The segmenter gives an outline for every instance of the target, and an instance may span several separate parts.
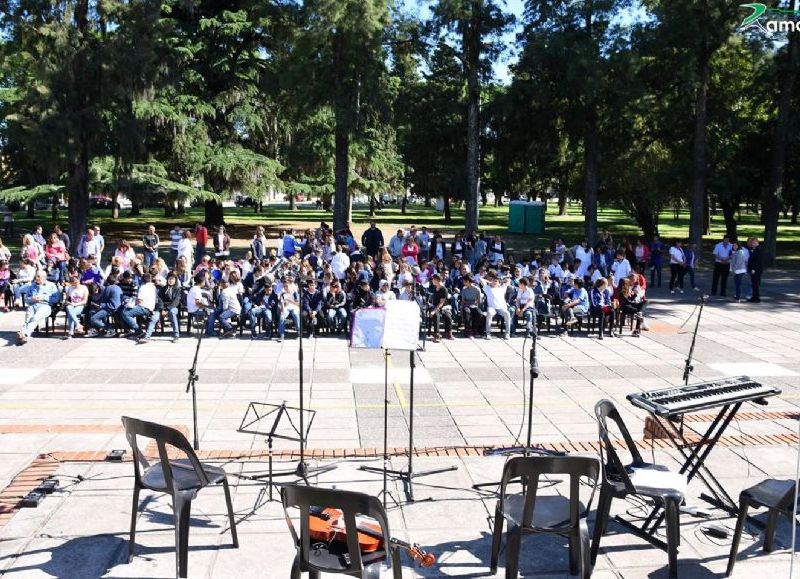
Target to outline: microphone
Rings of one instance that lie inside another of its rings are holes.
[[[533,342],[530,350],[529,357],[529,363],[531,376],[534,378],[539,378],[539,369],[535,351],[536,339],[536,335],[534,334]]]

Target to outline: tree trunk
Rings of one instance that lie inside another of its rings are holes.
[[[376,202],[374,194],[370,194],[369,199],[369,217],[372,218],[375,216],[375,212]]]
[[[131,205],[130,216],[139,216],[141,213],[139,201],[136,196],[131,196]]]
[[[720,203],[723,213],[726,231],[731,237],[731,239],[737,239],[737,229],[738,225],[736,217],[736,213],[739,204],[736,200],[726,197],[721,200]]]
[[[348,221],[349,212],[348,205],[349,196],[348,191],[349,161],[349,135],[348,130],[343,119],[337,118],[335,132],[335,187],[333,207],[333,228],[335,232],[345,228]]]
[[[26,217],[29,219],[34,219],[35,217],[35,202],[36,201],[32,200],[27,203],[26,210]]]
[[[791,32],[789,36],[789,42],[787,50],[788,61],[787,65],[782,72],[780,92],[777,105],[778,111],[775,127],[769,175],[763,208],[765,265],[774,265],[777,253],[778,216],[785,164],[785,158],[790,122],[792,93],[800,60],[800,32]]]
[[[176,214],[180,215],[184,215],[186,213],[185,202],[182,198],[177,200],[176,209]]]
[[[430,195],[425,195],[424,200],[424,207],[429,208],[432,206],[432,201]]]
[[[444,217],[444,221],[449,223],[451,220],[451,211],[450,200],[448,196],[444,196],[443,199]]]
[[[639,197],[632,200],[632,213],[638,225],[642,230],[645,239],[652,240],[657,233],[657,223],[656,212],[651,204],[646,198]]]
[[[474,233],[479,227],[480,163],[480,83],[479,79],[482,31],[481,26],[481,0],[471,0],[471,7],[470,20],[464,28],[463,40],[465,68],[467,77],[467,141],[465,213],[465,230],[467,235]]]
[[[115,220],[119,218],[119,202],[118,204],[119,192],[114,190],[111,195],[112,202],[111,215],[112,220]]]
[[[296,202],[296,195],[289,192],[288,197],[289,205],[289,209],[293,211],[297,209]],[[257,203],[256,206],[257,208]]]
[[[695,108],[692,173],[692,178],[690,192],[690,226],[689,236],[690,242],[695,243],[699,252],[702,248],[702,239],[704,231],[704,219],[706,196],[706,149],[707,133],[706,129],[707,119],[707,101],[710,78],[710,56],[704,40],[698,55],[697,79],[695,89]]]
[[[53,225],[57,224],[59,215],[59,209],[60,195],[54,195],[51,202],[51,218]]]
[[[71,243],[70,253],[76,254],[82,237],[86,230],[89,205],[89,157],[88,144],[84,138],[80,146],[78,156],[72,160],[69,172],[68,191],[68,203],[69,235]]]
[[[598,236],[597,228],[598,210],[598,181],[599,147],[597,129],[597,120],[595,111],[591,109],[587,123],[584,142],[584,155],[585,175],[583,208],[584,212],[584,235],[588,239],[590,246],[594,244]]]
[[[559,216],[566,216],[568,212],[567,211],[567,205],[568,197],[567,193],[565,189],[560,189],[559,192],[558,202],[559,212]]]
[[[214,200],[206,200],[204,203],[204,222],[207,227],[212,227],[224,224],[224,212],[222,204]]]

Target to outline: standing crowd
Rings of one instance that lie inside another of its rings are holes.
[[[257,227],[243,259],[231,259],[231,238],[223,225],[210,232],[201,222],[188,229],[175,225],[163,242],[152,225],[142,234],[138,250],[123,238],[109,251],[99,227],[88,227],[71,256],[69,237],[56,226],[45,240],[41,226],[23,237],[16,270],[11,268],[12,256],[0,239],[0,296],[3,312],[19,304],[27,312],[17,342],[24,345],[40,325],[65,313],[65,340],[78,335],[114,337],[122,335],[147,344],[156,330],[170,331],[174,342],[180,340],[182,319],[188,333],[193,325],[203,328],[206,335],[228,338],[248,332],[248,337],[283,340],[289,327],[313,333],[347,334],[355,314],[360,308],[379,307],[394,299],[418,302],[426,331],[432,340],[453,339],[458,328],[464,336],[491,339],[495,327],[504,340],[521,331],[529,334],[545,324],[559,331],[598,325],[598,336],[622,336],[627,319],[634,337],[646,330],[647,285],[661,287],[664,264],[669,263],[669,290],[683,293],[686,275],[696,291],[697,248],[677,240],[668,247],[657,237],[650,243],[622,239],[617,243],[606,230],[593,245],[586,239],[569,248],[561,239],[554,239],[550,248],[518,259],[500,236],[458,233],[446,244],[441,233],[423,228],[399,229],[387,239],[373,221],[357,241],[349,226],[335,233],[327,224],[298,233],[288,229],[278,238],[267,238],[264,227]],[[755,237],[742,244],[726,237],[715,246],[712,293],[727,296],[728,275],[733,274],[737,301],[743,300],[744,278],[750,279],[751,303],[760,301],[759,285],[763,270],[761,249]]]

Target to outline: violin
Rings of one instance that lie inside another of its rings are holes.
[[[331,508],[310,507],[309,532],[312,539],[328,543],[336,541],[346,543],[347,539],[346,530],[342,510]],[[359,547],[362,553],[372,553],[384,548],[384,535],[379,525],[364,517],[357,517],[356,522]],[[389,541],[391,545],[405,550],[422,567],[431,567],[437,562],[434,555],[421,549],[418,545],[406,542],[392,537]]]

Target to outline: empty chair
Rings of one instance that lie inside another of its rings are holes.
[[[630,434],[614,404],[608,400],[600,400],[595,407],[595,413],[599,428],[603,477],[598,504],[591,548],[591,563],[595,563],[601,538],[606,528],[613,499],[635,495],[654,500],[665,511],[667,539],[666,548],[668,555],[670,577],[677,577],[677,555],[679,543],[679,507],[683,500],[687,485],[687,479],[683,474],[671,471],[663,466],[646,463],[642,458]],[[628,464],[624,464],[614,447],[608,430],[608,420],[614,421],[633,460]],[[652,522],[654,528],[661,519],[652,516],[645,524]],[[645,538],[645,528],[636,530]],[[658,540],[650,538],[651,543],[658,544]]]
[[[523,534],[544,533],[566,536],[569,540],[569,562],[571,574],[578,574],[585,579],[590,578],[592,569],[589,557],[589,534],[586,519],[591,504],[584,506],[580,499],[580,478],[587,478],[592,488],[592,497],[599,477],[600,464],[595,458],[568,456],[558,457],[532,456],[511,458],[505,465],[501,481],[500,496],[496,506],[491,557],[491,572],[496,574],[504,522],[508,523],[506,551],[506,579],[516,579],[518,574],[521,538]],[[569,496],[537,496],[540,475],[569,475]],[[507,494],[507,486],[513,482],[520,482],[524,485],[522,494]]]
[[[135,536],[139,494],[142,488],[172,495],[175,529],[176,559],[176,572],[179,577],[187,577],[188,549],[191,503],[199,491],[208,485],[222,483],[224,490],[233,544],[238,549],[238,541],[229,487],[224,469],[199,462],[190,444],[181,432],[169,427],[124,416],[122,420],[133,455],[135,477],[129,546],[129,561],[134,556]],[[158,448],[159,462],[151,465],[138,447],[138,436],[154,440]],[[186,459],[169,459],[167,444],[186,454]]]
[[[341,490],[299,486],[286,486],[281,489],[282,501],[290,531],[297,550],[291,573],[291,579],[300,579],[301,573],[308,572],[311,579],[318,579],[320,571],[328,573],[338,573],[368,579],[380,577],[383,564],[387,558],[387,548],[394,579],[402,579],[402,571],[398,549],[391,544],[386,514],[379,500],[375,497],[361,493]],[[314,507],[322,509],[327,508],[341,510],[347,540],[339,541],[340,545],[322,544],[310,535],[310,516]],[[384,547],[371,553],[363,553],[359,545],[356,515],[369,517],[376,520],[380,527]],[[291,507],[299,509],[300,531],[299,536],[292,523],[288,511]]]
[[[728,577],[732,572],[735,564],[743,528],[748,515],[749,507],[768,509],[768,523],[765,533],[764,548],[765,552],[772,552],[779,514],[784,514],[791,520],[794,514],[794,503],[795,481],[785,480],[767,479],[750,488],[743,490],[740,494],[740,503],[738,519],[732,542],[726,574]]]

